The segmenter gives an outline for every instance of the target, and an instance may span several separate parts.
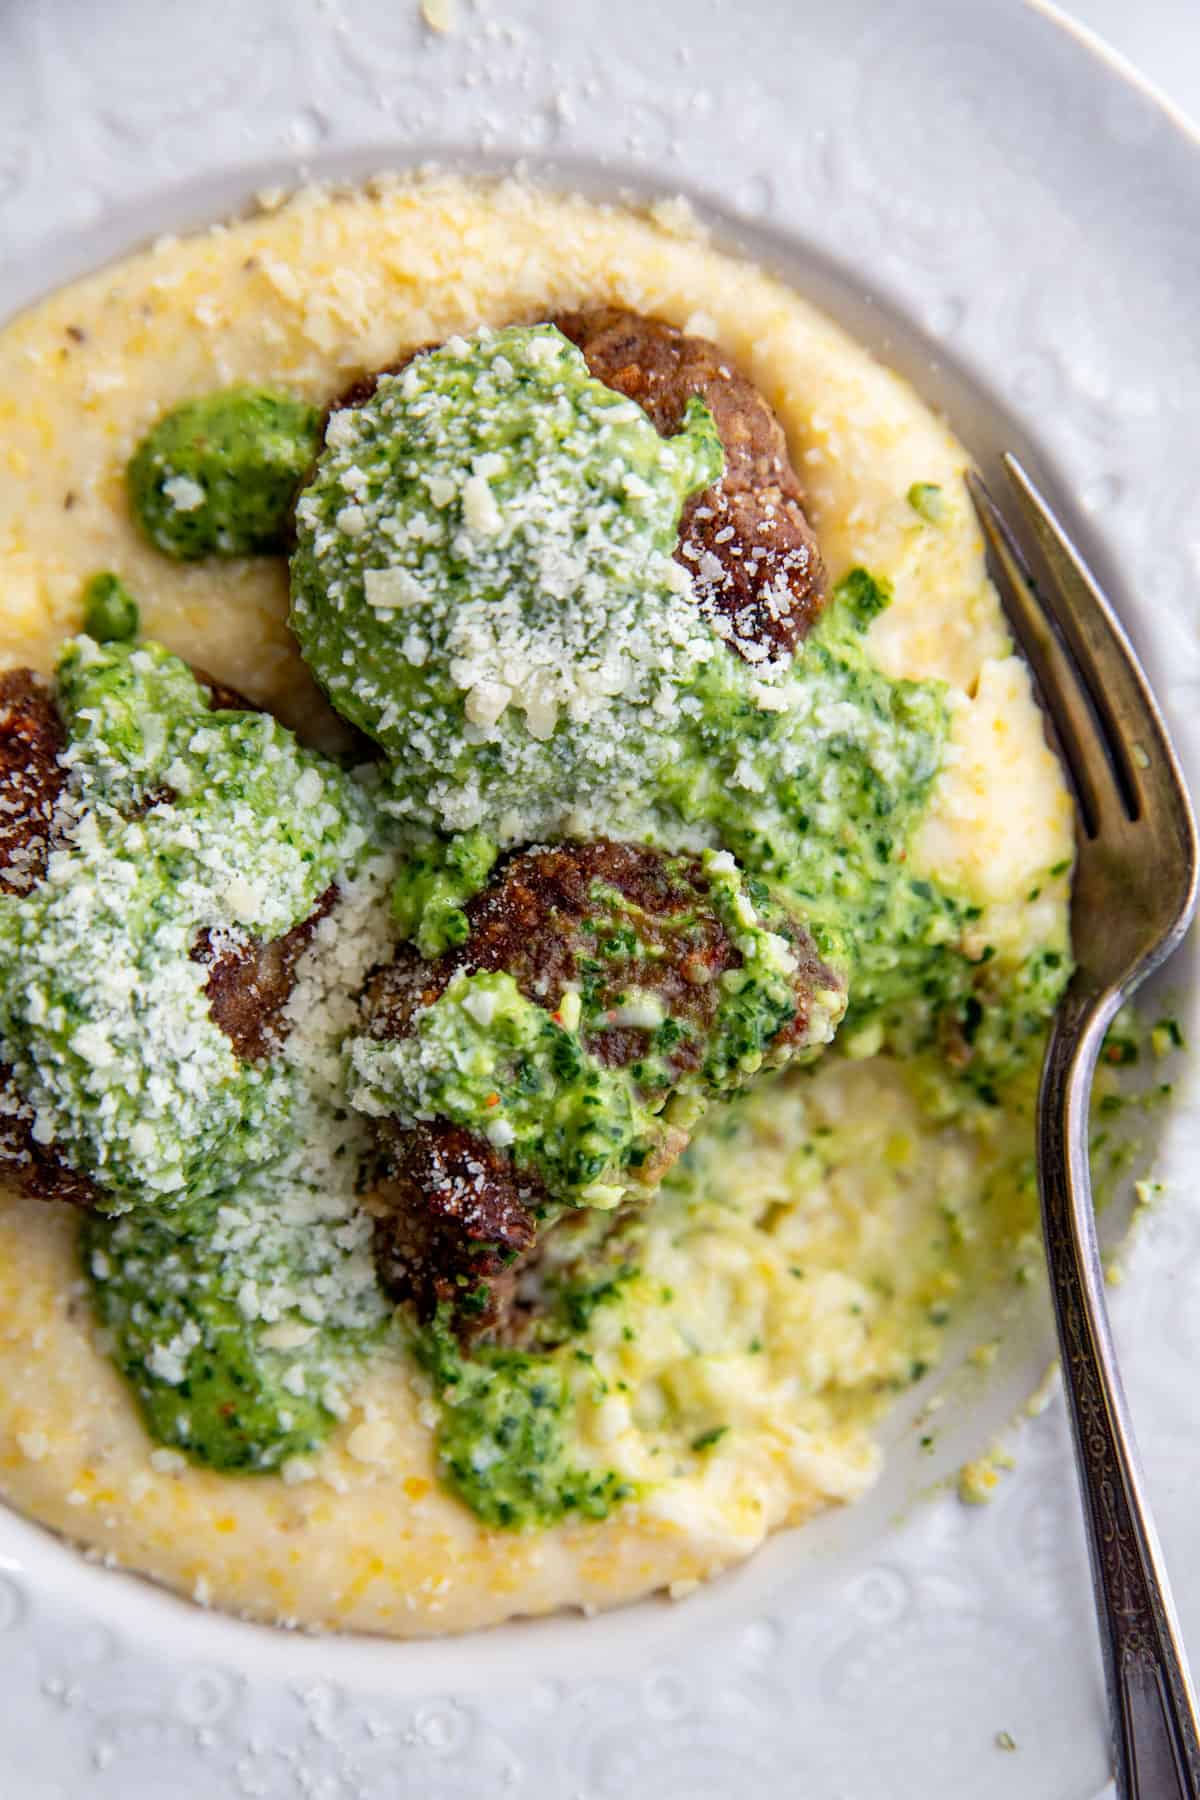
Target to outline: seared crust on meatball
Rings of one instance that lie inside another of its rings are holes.
[[[101,1192],[90,1179],[71,1168],[53,1146],[38,1144],[33,1134],[34,1112],[18,1091],[9,1065],[0,1064],[0,1179],[32,1198],[60,1200],[82,1207],[94,1208],[101,1200]]]
[[[663,437],[679,431],[688,400],[699,396],[710,409],[726,456],[722,480],[685,503],[676,558],[689,572],[702,607],[731,648],[750,664],[790,656],[817,618],[825,599],[824,573],[818,546],[803,509],[803,496],[778,418],[753,383],[737,371],[715,342],[684,333],[663,321],[625,309],[603,306],[556,315],[549,321],[580,349],[594,378],[637,402]],[[396,375],[416,356],[436,346],[423,344],[378,372],[360,378],[333,401],[330,412],[364,405],[372,397],[381,374]]]
[[[725,471],[719,482],[685,503],[676,558],[691,573],[702,605],[735,651],[749,662],[791,655],[818,615],[824,600],[824,579],[818,546],[804,513],[801,487],[791,463],[782,426],[761,393],[711,340],[687,335],[663,321],[615,307],[600,307],[556,316],[551,322],[581,350],[593,376],[637,402],[664,437],[679,431],[689,398],[701,397],[712,414],[725,454]]]
[[[741,965],[742,955],[711,902],[708,877],[699,858],[668,855],[646,846],[601,840],[512,853],[498,865],[488,886],[466,904],[470,932],[464,943],[429,961],[407,944],[367,983],[365,1011],[371,1036],[404,1038],[457,974],[506,971],[524,996],[554,1015],[567,992],[588,984],[589,1006],[583,1047],[609,1068],[628,1067],[649,1056],[654,1030],[621,1022],[621,1002],[631,988],[661,1000],[663,1016],[689,1027],[655,1061],[673,1087],[703,1064],[721,997],[720,975]],[[465,1336],[503,1324],[513,1291],[512,1276],[533,1250],[534,1211],[547,1198],[538,1181],[482,1137],[440,1119],[408,1131],[387,1120],[382,1135],[385,1180],[376,1195],[377,1251],[387,1284],[427,1313],[439,1302],[473,1295],[470,1307],[455,1309],[458,1328]],[[773,1041],[780,1057],[805,1041],[812,993],[836,985],[836,978],[818,957],[806,933],[797,927],[793,944],[795,1013]],[[665,1126],[661,1145],[638,1173],[649,1191],[686,1144],[686,1134]]]
[[[323,443],[325,427],[333,413],[350,408],[356,408],[365,405],[373,397],[381,377],[400,374],[415,358],[438,348],[439,344],[434,340],[413,347],[391,362],[374,371],[366,373],[338,393],[328,406],[319,435],[319,441]]]
[[[48,686],[29,669],[15,669],[0,676],[0,892],[25,895],[44,876],[54,837],[54,817],[67,774],[58,761],[65,736]],[[34,1198],[62,1198],[78,1205],[93,1205],[98,1197],[94,1184],[68,1166],[53,1147],[40,1144],[33,1138],[34,1112],[15,1087],[10,1067],[0,1062],[0,1173]]]
[[[216,679],[203,669],[193,666],[192,673],[207,693],[209,708],[214,711],[262,711],[259,706],[236,689]]]
[[[202,932],[191,953],[193,960],[211,967],[205,990],[213,1020],[226,1035],[240,1059],[259,1062],[276,1052],[288,1033],[283,1014],[294,986],[296,965],[307,948],[319,924],[331,909],[339,891],[334,883],[320,897],[311,913],[284,935],[266,942],[254,938],[224,949],[215,948],[211,931]]]
[[[439,1120],[404,1131],[388,1120],[380,1128],[387,1173],[366,1199],[375,1217],[375,1253],[383,1285],[398,1298],[412,1299],[421,1318],[430,1318],[441,1304],[450,1306],[465,1336],[495,1331],[512,1305],[518,1271],[533,1249],[536,1232],[535,1208],[546,1198],[535,1178],[516,1172],[510,1160],[481,1137],[447,1121]]]
[[[65,741],[63,731],[49,688],[29,669],[15,669],[0,676],[0,892],[23,895],[43,877],[53,838],[53,820],[66,776],[58,760]]]
[[[54,815],[67,776],[58,758],[66,739],[48,686],[30,670],[16,670],[0,676],[0,893],[25,894],[43,877],[54,838]],[[332,885],[319,899],[310,915],[282,937],[266,943],[256,940],[215,951],[210,932],[202,933],[193,951],[194,960],[211,965],[206,991],[213,1020],[229,1039],[238,1057],[254,1062],[275,1053],[286,1034],[283,1012],[294,985],[296,966],[320,922],[334,903],[338,889]],[[34,1112],[16,1088],[10,1067],[0,1062],[0,1176],[33,1197],[95,1207],[102,1195],[93,1182],[64,1162],[54,1147],[39,1144],[33,1136]],[[214,710],[257,710],[243,695],[199,670],[195,672]],[[171,792],[165,789],[146,803],[170,803]]]
[[[698,1067],[719,1000],[718,976],[742,960],[725,925],[707,905],[709,885],[699,858],[670,857],[651,847],[602,840],[513,853],[500,863],[488,886],[466,904],[470,933],[464,943],[429,961],[404,944],[393,962],[374,976],[366,991],[370,1035],[387,1039],[407,1035],[416,1013],[432,1004],[457,973],[506,971],[526,998],[554,1013],[567,986],[579,981],[581,956],[592,962],[600,951],[602,975],[592,973],[600,1013],[615,1012],[630,985],[661,998],[665,1014],[696,1028],[671,1051],[667,1064],[675,1079]],[[651,1033],[645,1028],[606,1024],[583,1035],[584,1046],[608,1067],[625,1067],[646,1054]],[[804,994],[836,983],[803,934],[799,934],[795,1017],[780,1035],[780,1047],[803,1038],[808,1023]],[[596,902],[596,883],[615,889],[639,914],[635,941],[627,941]],[[689,915],[686,929],[677,928],[679,915]]]

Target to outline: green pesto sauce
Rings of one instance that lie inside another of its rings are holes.
[[[356,1039],[350,1051],[357,1084],[350,1098],[363,1112],[392,1115],[407,1123],[440,1116],[479,1132],[540,1176],[553,1203],[611,1208],[625,1198],[661,1145],[666,1124],[690,1124],[709,1097],[732,1091],[770,1062],[772,1044],[796,1011],[789,973],[794,964],[788,941],[761,920],[729,854],[706,852],[710,903],[737,941],[743,963],[721,975],[716,1014],[698,1051],[695,1071],[681,1077],[668,1060],[697,1029],[689,1020],[671,1017],[652,988],[612,994],[603,965],[612,948],[636,970],[640,942],[637,913],[617,891],[597,882],[593,897],[595,956],[582,959],[580,991],[568,993],[555,1016],[524,996],[506,971],[458,975],[434,1003],[417,1014],[412,1034],[397,1040]],[[626,1067],[608,1068],[586,1044],[608,1027],[632,1025],[649,1032],[647,1053]],[[845,1001],[833,987],[812,999],[808,1031],[814,1048],[829,1042]],[[694,923],[694,912],[673,917],[670,929],[686,936]]]
[[[120,577],[111,572],[101,572],[92,577],[85,586],[83,594],[83,632],[98,642],[132,639],[137,635],[139,624],[139,609],[135,599]]]
[[[236,386],[184,403],[162,417],[140,443],[128,465],[127,480],[131,509],[144,535],[163,553],[180,560],[275,552],[284,549],[288,516],[295,491],[317,452],[320,411],[289,396],[250,386]]]
[[[611,817],[613,796],[637,792],[669,753],[679,694],[706,660],[727,653],[691,598],[689,578],[672,557],[683,502],[722,473],[723,456],[712,418],[699,400],[689,404],[681,432],[664,441],[638,405],[589,376],[582,354],[550,325],[457,337],[381,381],[365,405],[333,414],[312,481],[296,504],[297,544],[291,562],[292,622],[304,656],[339,711],[379,741],[391,760],[391,804],[401,817],[445,831],[483,828],[507,842],[533,841],[554,833],[570,809],[597,805]]]
[[[229,1472],[266,1472],[315,1450],[345,1410],[345,1391],[358,1360],[382,1327],[385,1310],[374,1289],[368,1249],[360,1230],[358,1281],[347,1288],[340,1310],[314,1324],[293,1301],[274,1322],[247,1315],[247,1287],[257,1269],[267,1283],[282,1265],[305,1301],[340,1277],[336,1262],[346,1254],[318,1224],[273,1244],[268,1262],[258,1246],[241,1245],[236,1255],[209,1231],[182,1236],[139,1214],[112,1220],[93,1215],[84,1224],[81,1247],[100,1322],[112,1334],[114,1359],[133,1388],[152,1437],[207,1467]],[[279,1231],[269,1214],[259,1221],[260,1229]]]
[[[143,1205],[113,1218],[94,1214],[85,1221],[80,1250],[99,1319],[110,1335],[110,1354],[135,1393],[151,1436],[200,1465],[229,1471],[268,1472],[315,1449],[346,1410],[346,1398],[362,1360],[386,1329],[392,1310],[378,1286],[370,1219],[358,1203],[358,1177],[371,1149],[366,1127],[346,1115],[338,1071],[338,1028],[327,1023],[317,996],[313,1021],[291,1032],[273,1067],[288,1096],[291,1137],[256,1163],[244,1163],[216,1193],[204,1214],[165,1215]],[[296,1052],[297,1038],[304,1035],[316,1056]]]
[[[446,1321],[439,1319],[414,1338],[416,1354],[432,1377],[441,1407],[437,1444],[440,1475],[448,1487],[489,1526],[508,1528],[547,1527],[571,1515],[597,1519],[605,1517],[614,1505],[633,1496],[634,1487],[611,1471],[581,1467],[568,1456],[566,1440],[572,1409],[571,1390],[564,1356],[484,1347],[465,1357]]]
[[[985,1094],[1014,1073],[1037,1046],[1071,970],[1067,941],[1045,947],[1019,967],[970,961],[957,946],[981,911],[968,897],[906,872],[908,850],[942,761],[950,720],[941,683],[892,680],[870,663],[862,640],[871,620],[890,603],[890,589],[857,568],[839,584],[826,611],[795,657],[786,712],[765,711],[739,698],[720,663],[707,670],[700,688],[706,703],[693,722],[691,755],[663,773],[662,788],[670,813],[711,824],[751,876],[765,882],[804,916],[823,955],[847,973],[851,998],[840,1040],[859,1055],[886,1046],[905,1056],[954,1034],[972,1053],[965,1078]]]
[[[414,848],[392,890],[392,913],[404,938],[414,940],[422,956],[432,957],[467,940],[471,926],[464,908],[468,900],[484,886],[499,853],[495,841],[481,831],[463,833],[449,840],[431,840]]]
[[[544,1009],[521,995],[510,974],[499,972],[457,976],[436,1002],[418,1015],[412,1035],[396,1041],[356,1040],[352,1050],[353,1067],[361,1085],[351,1091],[354,1104],[365,1111],[396,1116],[406,1123],[439,1116],[481,1132],[497,1147],[508,1149],[518,1165],[537,1169],[554,1200],[612,1208],[625,1196],[625,1170],[648,1159],[662,1134],[656,1113],[638,1098],[626,1070],[608,1070],[581,1046],[578,1032],[562,1028]]]
[[[201,930],[215,931],[234,946],[250,933],[272,939],[298,922],[360,851],[367,837],[360,798],[347,778],[265,714],[209,712],[205,694],[184,663],[156,644],[98,643],[86,636],[69,643],[58,666],[57,700],[68,738],[69,785],[62,846],[52,855],[46,877],[26,896],[0,896],[0,1039],[21,1091],[36,1111],[35,1135],[97,1181],[113,1211],[148,1207],[166,1217],[196,1212],[243,1169],[265,1160],[294,1135],[291,1091],[276,1063],[242,1063],[210,1015],[204,989],[208,971],[191,955]]]
[[[104,1210],[85,1220],[80,1246],[97,1313],[154,1438],[206,1467],[271,1471],[315,1448],[345,1408],[344,1393],[358,1362],[389,1317],[371,1254],[371,1222],[358,1204],[357,1179],[370,1149],[368,1126],[346,1110],[338,1013],[317,981],[281,1052],[258,1065],[241,1061],[209,1013],[206,968],[191,955],[202,930],[222,949],[285,933],[333,882],[354,878],[382,909],[394,871],[390,857],[369,858],[366,800],[346,775],[263,714],[213,711],[187,666],[158,645],[79,638],[64,650],[55,693],[66,736],[67,795],[59,811],[59,840],[44,878],[27,896],[0,896],[0,1052],[35,1111],[35,1134],[98,1182]],[[88,607],[123,611],[123,590],[103,580],[91,583]]]

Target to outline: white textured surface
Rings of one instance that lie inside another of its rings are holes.
[[[1167,101],[1187,115],[1196,131],[1200,134],[1200,15],[1188,0],[1142,0],[1133,8],[1124,0],[1064,0],[1062,11],[1102,39],[1107,46],[1126,59],[1139,78],[1154,84]]]
[[[433,38],[408,0],[210,0],[187,9],[146,0],[48,0],[0,11],[0,312],[155,231],[215,216],[298,165],[355,173],[439,154],[550,159],[596,187],[688,188],[738,221],[731,227],[910,372],[988,464],[1003,440],[1024,451],[1073,508],[1150,661],[1194,771],[1200,770],[1200,492],[1197,488],[1200,155],[1163,113],[1044,18],[1004,0],[850,0],[798,14],[793,0],[608,0],[601,11],[537,0],[460,1],[458,34]],[[866,1505],[771,1546],[748,1570],[687,1602],[424,1647],[294,1639],[211,1617],[82,1561],[32,1528],[0,1515],[0,1661],[5,1699],[0,1785],[4,1800],[215,1800],[226,1795],[391,1800],[513,1794],[529,1800],[724,1800],[735,1793],[816,1799],[1089,1800],[1105,1783],[1102,1708],[1070,1462],[1059,1403],[1019,1438],[1019,1467],[990,1509],[970,1512],[944,1496],[913,1503],[923,1483],[989,1436],[1050,1348],[1041,1301],[974,1417],[948,1399],[940,1458],[923,1464],[902,1431],[883,1487]],[[1175,1192],[1144,1231],[1116,1305],[1117,1326],[1185,1624],[1200,1645],[1200,1569],[1193,1524],[1200,1460],[1192,1401],[1200,1344],[1200,1212],[1186,1184],[1199,1138],[1194,1109],[1178,1108],[1168,1125]]]

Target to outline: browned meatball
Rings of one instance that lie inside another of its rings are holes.
[[[763,396],[711,340],[685,334],[661,320],[617,307],[599,307],[556,315],[550,321],[581,350],[593,377],[638,402],[663,437],[678,432],[689,398],[701,397],[712,413],[725,455],[726,470],[718,483],[686,502],[676,558],[691,574],[701,604],[731,648],[750,663],[792,654],[819,614],[825,598],[824,574],[817,542],[804,514],[802,493],[780,423]],[[364,405],[373,393],[380,374],[397,374],[417,355],[435,346],[423,345],[377,373],[362,377],[336,398],[329,411]]]
[[[19,668],[0,675],[0,893],[26,894],[42,878],[53,843],[55,814],[66,777],[58,759],[65,739],[49,688],[31,671]],[[70,1170],[52,1146],[39,1145],[33,1135],[33,1112],[16,1089],[8,1066],[0,1062],[0,1172],[33,1197],[66,1199],[81,1205],[94,1204],[97,1192],[88,1179]]]
[[[17,1089],[8,1065],[0,1064],[0,1180],[15,1187],[31,1198],[62,1200],[81,1207],[94,1207],[101,1197],[100,1191],[90,1179],[71,1168],[54,1147],[39,1144],[33,1136],[34,1113]]]
[[[802,495],[779,420],[757,389],[710,340],[685,334],[665,322],[616,307],[600,307],[556,316],[551,322],[581,350],[593,376],[639,403],[662,436],[679,431],[688,399],[699,396],[711,411],[725,454],[725,471],[719,483],[688,500],[682,515],[677,558],[692,574],[701,603],[738,653],[750,662],[794,652],[824,604],[824,580],[819,550],[803,510]]]
[[[375,1251],[382,1281],[392,1294],[413,1299],[422,1318],[431,1317],[439,1305],[449,1304],[465,1337],[493,1331],[502,1324],[514,1299],[517,1274],[535,1245],[536,1210],[546,1199],[537,1179],[517,1171],[508,1157],[477,1135],[442,1119],[404,1131],[391,1121],[381,1123],[380,1140],[385,1162],[385,1174],[366,1199],[376,1218]]]
[[[622,950],[619,935],[605,941],[597,1004],[602,1012],[631,984],[660,996],[666,1013],[697,1028],[671,1055],[672,1074],[682,1075],[697,1066],[719,999],[718,975],[742,961],[723,922],[706,905],[708,882],[699,858],[670,856],[651,847],[602,840],[513,853],[500,864],[490,883],[466,905],[471,934],[465,943],[427,961],[406,944],[369,985],[367,997],[371,1034],[383,1038],[406,1035],[417,1011],[432,1004],[457,973],[507,971],[525,996],[553,1013],[567,985],[579,979],[579,958],[595,959],[599,917],[594,887],[599,882],[617,891],[637,913],[636,942]],[[797,927],[796,1012],[779,1043],[802,1039],[808,1026],[806,995],[815,988],[837,986],[836,977],[821,963],[802,928]],[[584,1035],[585,1047],[609,1067],[625,1066],[646,1053],[650,1034],[645,1028],[607,1027]],[[686,931],[677,927],[680,916],[688,917]]]
[[[49,688],[31,671],[19,668],[0,675],[0,893],[25,894],[43,876],[52,844],[54,816],[66,777],[58,759],[65,740]]]
[[[192,952],[193,959],[210,967],[205,990],[213,1020],[228,1037],[237,1055],[245,1061],[260,1061],[276,1052],[287,1033],[283,1014],[294,986],[296,965],[310,943],[319,922],[328,914],[338,894],[333,884],[320,897],[311,913],[284,935],[268,942],[253,939],[214,955],[211,932],[202,932]]]
[[[29,670],[16,670],[0,676],[0,892],[26,894],[44,874],[54,835],[54,816],[67,775],[58,760],[66,739],[48,687]],[[214,1022],[226,1033],[239,1057],[256,1061],[275,1052],[285,1034],[283,1012],[294,985],[296,965],[317,926],[335,901],[335,886],[323,893],[310,915],[287,934],[271,942],[252,941],[214,957],[209,933],[202,933],[192,954],[198,962],[212,964],[206,987]],[[14,1085],[11,1070],[0,1062],[0,1176],[35,1198],[59,1199],[86,1206],[96,1204],[100,1193],[89,1178],[69,1167],[53,1147],[40,1145],[33,1136],[34,1113]],[[215,710],[255,710],[240,693],[195,670]],[[172,795],[165,789],[154,800],[168,803]]]
[[[700,860],[627,843],[600,840],[514,853],[501,863],[488,886],[468,903],[469,936],[463,944],[427,961],[408,945],[369,982],[365,998],[369,1032],[380,1039],[403,1037],[458,973],[508,972],[524,996],[554,1016],[568,988],[589,995],[581,1035],[584,1048],[607,1067],[654,1066],[655,1087],[638,1086],[643,1099],[657,1105],[705,1063],[716,1028],[723,972],[741,967],[743,957],[711,900],[708,877]],[[385,1178],[375,1196],[378,1259],[388,1285],[427,1312],[440,1301],[468,1300],[456,1308],[458,1327],[466,1334],[502,1323],[512,1292],[512,1271],[533,1247],[537,1215],[548,1199],[539,1179],[479,1136],[441,1119],[407,1132],[389,1120],[382,1131]],[[782,1020],[770,1044],[772,1062],[783,1062],[807,1046],[814,993],[839,988],[838,978],[822,963],[802,926],[788,920],[796,967],[790,978],[792,1015]],[[620,1023],[622,1000],[631,988],[659,999],[663,1016],[679,1028],[673,1044],[651,1056],[653,1028]],[[637,1174],[649,1193],[687,1142],[686,1133],[668,1126]],[[615,909],[604,896],[621,897]]]

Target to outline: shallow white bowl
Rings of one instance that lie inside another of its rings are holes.
[[[440,37],[423,25],[414,0],[210,0],[186,8],[142,0],[45,0],[0,11],[0,319],[50,287],[156,234],[220,219],[262,186],[439,161],[491,169],[522,159],[544,180],[598,192],[687,193],[718,235],[782,270],[942,406],[985,470],[1010,446],[1040,475],[1112,585],[1195,776],[1200,776],[1200,417],[1200,151],[1157,102],[1046,15],[1008,0],[848,0],[820,10],[785,0],[610,0],[602,9],[537,0],[459,1],[457,31]],[[1059,1401],[1015,1440],[1018,1465],[988,1509],[968,1510],[937,1484],[1005,1425],[1053,1356],[1045,1296],[1030,1292],[986,1388],[948,1371],[887,1423],[888,1471],[864,1504],[773,1542],[750,1566],[682,1604],[651,1603],[591,1621],[564,1619],[426,1646],[294,1637],[203,1613],[134,1579],[101,1569],[12,1515],[0,1514],[0,1789],[8,1800],[107,1800],[391,1796],[699,1800],[742,1794],[849,1800],[960,1795],[1087,1800],[1107,1781],[1102,1700],[1068,1446]],[[1200,1555],[1191,1526],[1200,1468],[1192,1390],[1200,1360],[1200,1213],[1187,1187],[1200,1135],[1196,1094],[1189,1085],[1155,1127],[1169,1197],[1142,1229],[1113,1311],[1184,1623],[1200,1647]],[[944,1389],[935,1455],[919,1451],[912,1411]],[[1168,973],[1174,999],[1194,1014],[1187,954]]]

